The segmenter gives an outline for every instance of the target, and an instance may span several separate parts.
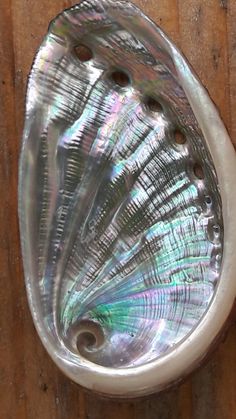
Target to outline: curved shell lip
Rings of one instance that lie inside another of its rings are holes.
[[[236,180],[236,154],[227,132],[221,120],[218,112],[207,92],[193,72],[185,59],[160,28],[141,12],[139,8],[130,3],[134,14],[138,14],[146,24],[145,29],[145,35],[157,38],[172,59],[184,90],[207,143],[217,172],[222,199],[224,226],[224,249],[222,267],[219,283],[211,303],[206,313],[194,330],[183,340],[167,353],[145,365],[136,367],[114,369],[100,366],[92,363],[82,358],[80,365],[73,363],[73,359],[65,358],[65,352],[56,347],[49,333],[42,332],[43,327],[40,320],[38,303],[33,294],[33,290],[30,284],[30,280],[26,278],[28,297],[31,310],[35,325],[46,349],[54,361],[64,373],[77,383],[101,394],[112,397],[122,397],[126,398],[139,397],[162,390],[182,378],[196,367],[204,357],[224,326],[230,314],[235,300],[236,290],[235,274],[236,270],[236,260],[234,256],[234,249],[236,245],[236,225],[234,211],[236,204],[236,190],[232,186]],[[109,5],[106,8],[109,14],[111,2],[102,0],[101,4]],[[125,3],[121,1],[116,3]]]

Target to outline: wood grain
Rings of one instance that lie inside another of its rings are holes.
[[[24,285],[20,252],[17,213],[17,178],[19,146],[23,123],[24,99],[27,77],[34,54],[41,41],[50,20],[62,9],[71,6],[74,2],[63,0],[0,0],[0,155],[1,159],[0,172],[0,195],[1,199],[0,214],[0,280],[0,419],[7,419],[177,419],[232,419],[236,418],[236,330],[233,324],[224,343],[221,344],[209,362],[182,385],[163,394],[152,396],[142,400],[125,402],[105,400],[84,391],[64,377],[48,357],[34,329],[27,304]],[[166,31],[182,50],[209,91],[211,96],[218,107],[235,145],[236,143],[236,0],[135,0],[137,4]]]

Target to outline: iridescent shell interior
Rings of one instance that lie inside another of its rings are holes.
[[[27,98],[25,128],[20,167],[20,213],[22,244],[27,288],[33,315],[42,339],[45,333],[79,360],[88,360],[101,366],[121,368],[144,365],[170,351],[193,331],[202,319],[210,305],[220,276],[223,242],[222,204],[215,168],[204,138],[179,79],[177,70],[159,35],[145,37],[145,27],[150,23],[135,6],[123,1],[84,1],[63,13],[53,21],[36,57],[29,80]]]

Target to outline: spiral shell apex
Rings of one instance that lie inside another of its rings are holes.
[[[131,395],[148,393],[165,385],[140,376],[154,370],[158,376],[158,362],[171,354],[195,333],[201,325],[214,299],[220,280],[224,242],[224,228],[221,190],[209,140],[203,128],[208,118],[207,108],[203,113],[203,100],[210,100],[179,52],[161,31],[135,6],[123,1],[99,0],[84,1],[59,15],[51,24],[34,62],[28,85],[25,125],[20,166],[19,208],[25,275],[29,300],[35,324],[45,346],[55,361],[73,380],[94,390],[112,395],[124,395],[129,387]],[[196,102],[189,97],[188,86],[192,84]],[[173,375],[169,381],[179,378]],[[113,384],[109,387],[109,378]]]

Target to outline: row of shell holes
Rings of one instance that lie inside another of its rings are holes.
[[[115,70],[111,73],[110,77],[113,81],[115,83],[119,86],[124,88],[128,86],[131,82],[129,77],[125,71],[119,70]],[[86,46],[81,44],[75,47],[75,52],[78,58],[82,62],[86,62],[90,61],[93,57],[93,53],[91,49]],[[152,112],[161,112],[162,108],[161,104],[155,99],[151,97],[147,97],[145,100],[145,106]],[[205,176],[203,169],[200,163],[196,162],[193,166],[193,170],[194,174],[197,179],[203,180]],[[186,143],[186,137],[179,129],[175,129],[174,136],[176,143],[182,145]]]

